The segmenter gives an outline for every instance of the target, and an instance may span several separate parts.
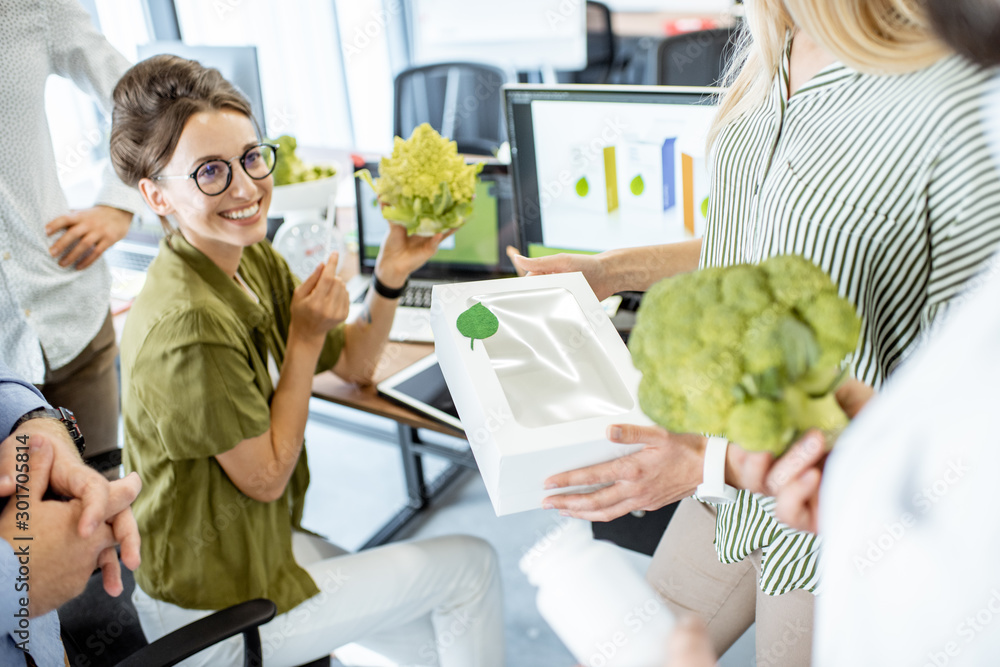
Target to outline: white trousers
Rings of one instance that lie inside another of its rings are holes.
[[[349,555],[325,541],[302,533],[293,534],[293,550],[297,562],[310,574],[321,593],[260,627],[262,654],[266,667],[294,667],[327,655],[347,643],[357,643],[405,667],[502,667],[504,663],[502,598],[498,565],[494,548],[476,537],[454,536],[391,544]],[[149,597],[137,585],[133,598],[144,633],[150,642],[213,612],[187,609]],[[243,659],[243,643],[241,634],[179,663],[185,667],[240,667]]]

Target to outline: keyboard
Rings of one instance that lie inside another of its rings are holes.
[[[431,308],[432,285],[408,285],[400,299],[399,305],[403,307],[424,308]]]
[[[150,246],[122,241],[107,249],[104,256],[110,266],[133,271],[145,272],[158,252],[158,246]]]
[[[399,307],[420,308],[429,309],[431,305],[432,292],[433,286],[424,284],[409,284],[405,289],[398,304]],[[366,291],[362,291],[354,300],[353,303],[359,304],[364,302]]]

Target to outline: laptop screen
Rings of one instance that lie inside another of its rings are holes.
[[[513,183],[523,251],[531,257],[561,252],[594,253],[617,248],[667,243],[701,236],[710,180],[704,153],[707,133],[715,114],[715,89],[643,86],[564,85],[560,86],[512,84],[504,87],[504,102],[511,146]]]
[[[443,241],[438,251],[426,265],[413,274],[413,278],[456,280],[461,281],[482,279],[514,274],[514,269],[504,250],[509,245],[517,246],[517,230],[514,222],[510,179],[505,165],[486,164],[481,172],[471,216],[455,234]],[[364,180],[355,178],[357,201],[359,252],[362,273],[369,274],[373,271],[380,246],[390,223],[383,217],[375,193]],[[364,164],[374,177],[378,175],[378,162]]]

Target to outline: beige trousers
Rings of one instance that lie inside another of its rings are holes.
[[[76,358],[59,369],[46,368],[45,383],[38,388],[53,407],[65,407],[74,413],[86,442],[86,456],[90,457],[118,447],[119,389],[115,362],[118,352],[110,311],[107,318],[99,333]]]
[[[688,497],[680,503],[655,553],[646,577],[676,615],[696,614],[706,622],[713,648],[720,657],[756,621],[756,667],[807,667],[811,662],[814,595],[799,589],[780,596],[770,596],[760,590],[761,553],[758,549],[740,563],[732,564],[721,563],[714,547],[716,513],[713,508]]]

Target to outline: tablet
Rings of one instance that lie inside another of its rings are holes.
[[[377,389],[381,395],[407,406],[458,430],[464,430],[435,354],[432,353],[378,384]]]

